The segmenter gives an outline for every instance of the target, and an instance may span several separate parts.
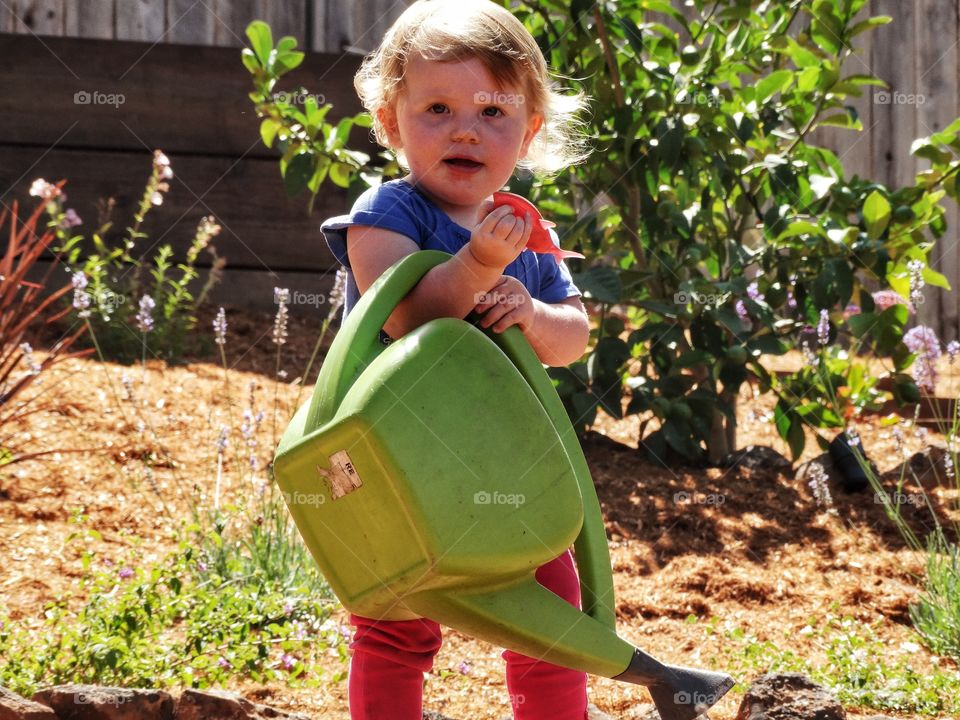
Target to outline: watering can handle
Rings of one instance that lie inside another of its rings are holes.
[[[615,629],[614,596],[609,551],[599,503],[590,473],[572,425],[551,381],[539,359],[518,327],[513,326],[501,333],[481,329],[512,361],[540,401],[559,435],[564,450],[574,468],[583,503],[584,521],[575,543],[576,558],[581,585],[583,611],[610,629]],[[306,421],[308,431],[327,424],[362,371],[386,348],[379,340],[379,332],[396,307],[430,269],[451,259],[451,254],[435,250],[424,250],[407,255],[384,272],[362,296],[340,328],[337,340],[331,347],[319,373]]]

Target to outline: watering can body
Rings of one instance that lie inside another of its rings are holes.
[[[647,685],[664,720],[690,720],[734,685],[727,675],[665,665],[616,636],[611,568],[599,504],[579,443],[548,376],[518,327],[498,334],[454,318],[436,318],[384,348],[377,335],[396,305],[430,268],[451,258],[440,251],[423,251],[404,257],[371,286],[343,324],[323,364],[311,401],[299,409],[285,431],[276,452],[274,474],[301,535],[337,597],[350,612],[375,619],[394,620],[426,617],[510,649],[590,673]],[[582,612],[535,582],[534,571],[566,550],[573,543],[584,597]]]

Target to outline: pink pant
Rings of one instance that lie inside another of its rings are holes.
[[[422,720],[422,673],[431,670],[442,641],[439,623],[426,619],[403,621],[377,621],[351,614],[351,623],[357,627],[350,647],[353,652],[349,673],[349,706],[352,720]],[[586,674],[534,659],[505,649],[507,687],[516,720],[584,720],[586,716]],[[580,588],[571,552],[567,550],[564,554],[537,569],[536,578],[539,583],[580,609]]]

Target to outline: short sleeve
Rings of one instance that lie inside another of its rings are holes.
[[[552,255],[544,253],[537,255],[539,265],[540,285],[538,299],[546,303],[557,303],[573,296],[581,296],[582,292],[575,285],[571,275],[565,264]],[[551,229],[550,234],[555,245],[559,246],[559,241],[555,232]]]
[[[355,202],[350,214],[333,217],[323,222],[321,228],[327,244],[335,258],[346,268],[351,269],[348,257],[346,240],[347,228],[351,226],[372,226],[403,234],[419,244],[418,239],[421,235],[421,223],[412,205],[410,193],[405,191],[402,185],[389,183],[367,189]]]

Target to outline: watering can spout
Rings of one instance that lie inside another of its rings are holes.
[[[735,685],[734,679],[727,674],[666,664],[620,638],[612,628],[576,608],[529,577],[507,586],[479,591],[428,591],[407,598],[405,603],[408,608],[442,623],[534,658],[601,676],[647,687],[662,720],[692,720],[705,712]]]
[[[626,670],[612,679],[643,685],[647,687],[662,720],[691,720],[704,713],[735,685],[732,676],[722,673],[665,664],[636,647]]]

